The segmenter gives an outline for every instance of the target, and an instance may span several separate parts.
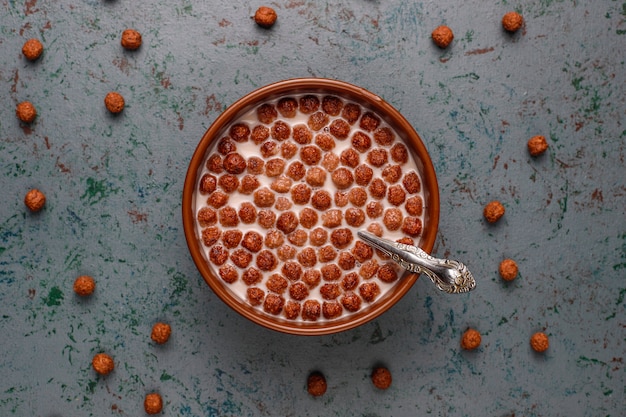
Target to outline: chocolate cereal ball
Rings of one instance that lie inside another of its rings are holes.
[[[374,178],[371,182],[368,188],[370,195],[375,199],[379,200],[385,197],[387,190],[387,186],[385,182],[380,178]]]
[[[469,327],[464,333],[462,337],[461,343],[461,347],[466,350],[473,350],[479,347],[481,343],[481,337],[480,333],[476,330]]]
[[[332,116],[338,116],[343,108],[343,101],[339,98],[335,96],[325,96],[322,100],[322,110],[326,113]]]
[[[381,167],[388,162],[388,155],[387,151],[381,148],[376,148],[367,153],[367,159],[370,164],[375,167]]]
[[[306,95],[301,97],[299,101],[299,105],[300,111],[304,114],[310,114],[316,112],[320,106],[320,102],[316,95]]]
[[[403,233],[407,235],[416,237],[420,235],[422,230],[422,223],[420,219],[415,217],[404,217],[401,229]]]
[[[252,306],[256,306],[260,305],[263,301],[265,297],[265,292],[261,289],[257,287],[252,287],[247,289],[246,293],[247,295],[248,301]]]
[[[405,204],[405,208],[408,214],[412,216],[421,216],[423,211],[423,202],[420,196],[414,196],[407,199]]]
[[[315,397],[321,396],[325,394],[327,389],[327,383],[325,378],[323,374],[319,372],[313,372],[308,376],[307,381],[307,390],[309,394]]]
[[[296,282],[289,287],[289,296],[295,300],[301,301],[306,299],[309,295],[309,290],[306,284],[302,282]]]
[[[267,103],[262,105],[257,108],[257,117],[260,122],[266,124],[271,124],[278,117],[278,113],[276,109],[273,105]]]
[[[291,126],[283,121],[279,120],[274,123],[271,129],[271,134],[272,138],[278,141],[283,141],[287,139],[291,136]]]
[[[238,272],[233,265],[228,265],[228,264],[221,267],[220,268],[218,272],[219,275],[222,280],[227,283],[230,284],[234,283],[238,278]]]
[[[336,301],[324,301],[322,304],[322,313],[325,319],[333,319],[339,317],[343,313],[343,309],[340,303]]]
[[[298,281],[302,276],[303,272],[302,268],[298,262],[292,261],[286,261],[281,269],[281,271],[285,277],[291,281],[294,282]]]
[[[332,172],[331,177],[333,182],[337,188],[342,190],[348,188],[352,185],[354,181],[354,177],[352,173],[348,168],[341,167]]]
[[[302,179],[306,175],[307,171],[303,163],[299,161],[295,161],[291,163],[287,169],[287,175],[295,181],[298,181]]]
[[[284,306],[285,300],[282,296],[275,294],[270,293],[266,297],[263,303],[263,307],[264,311],[271,314],[276,315],[280,314]]]
[[[355,168],[354,172],[355,182],[358,185],[363,186],[367,186],[373,178],[373,170],[369,166],[365,165],[360,165]]]
[[[123,110],[125,106],[125,102],[123,96],[117,92],[109,92],[105,97],[104,102],[106,107],[108,111],[114,114],[118,114]]]
[[[22,48],[22,53],[28,60],[33,61],[37,60],[43,52],[43,46],[41,42],[37,39],[32,38],[26,41]]]
[[[541,332],[536,332],[531,336],[530,340],[530,344],[533,350],[537,352],[545,352],[549,347],[549,341],[548,337],[545,333]]]
[[[548,147],[545,137],[541,135],[537,135],[532,137],[527,144],[528,150],[531,156],[535,157],[540,155],[546,151]]]
[[[345,293],[340,300],[341,303],[345,309],[351,312],[355,312],[359,310],[361,306],[362,301],[360,297],[355,293],[350,291]]]
[[[257,211],[254,205],[248,202],[242,203],[238,212],[238,215],[241,221],[245,224],[255,224],[257,217]],[[201,212],[204,208],[199,211]]]
[[[364,301],[370,302],[374,301],[381,291],[377,283],[373,282],[367,282],[359,286],[359,292]]]
[[[421,189],[421,183],[419,178],[416,172],[412,171],[404,175],[402,183],[407,193],[412,194],[418,193]]]
[[[331,135],[340,140],[344,140],[349,136],[351,128],[349,124],[345,120],[341,119],[337,119],[332,121],[329,128]]]
[[[259,252],[263,246],[263,237],[258,232],[251,230],[252,231],[247,231],[243,237],[241,242],[241,246],[253,253]]]
[[[210,247],[214,245],[218,240],[221,234],[221,231],[216,227],[207,227],[202,230],[202,239],[203,243],[206,247]]]
[[[250,129],[248,125],[244,123],[235,123],[229,130],[229,134],[232,139],[237,142],[247,142],[250,135]],[[267,140],[267,137],[263,138]]]
[[[222,172],[223,170],[223,165],[222,158],[221,156],[217,154],[213,154],[207,159],[206,166],[208,170],[214,173],[218,174]]]
[[[128,50],[136,50],[141,46],[142,42],[142,38],[141,34],[137,31],[133,29],[127,29],[123,31],[121,39],[121,46]]]
[[[260,125],[256,125],[253,129],[250,136],[250,139],[257,145],[262,143],[268,139],[270,135],[270,130],[266,126]]]
[[[320,133],[315,136],[315,143],[322,151],[327,152],[333,149],[336,145],[335,141],[332,136],[326,133]]]
[[[454,39],[454,35],[452,31],[448,26],[442,25],[435,28],[431,34],[432,39],[435,44],[439,47],[443,49],[448,47],[453,40]]]
[[[340,156],[340,160],[342,164],[351,168],[355,168],[359,165],[360,161],[360,157],[357,151],[351,148],[348,148],[342,152]]]
[[[228,202],[229,200],[229,195],[223,192],[218,190],[210,194],[207,200],[207,204],[214,208],[221,208],[225,206]]]
[[[243,173],[247,167],[247,163],[244,157],[238,153],[234,152],[225,156],[223,160],[223,167],[228,173],[236,175]]]
[[[381,175],[384,180],[389,183],[393,184],[399,181],[402,176],[402,168],[398,165],[387,165],[383,170]]]
[[[512,11],[505,14],[502,19],[502,25],[505,30],[512,33],[517,31],[523,26],[524,20],[522,16],[518,12]]]
[[[518,273],[518,265],[514,260],[510,259],[504,259],[499,266],[499,273],[502,279],[506,281],[512,281],[517,277]]]
[[[403,215],[400,209],[394,208],[389,208],[384,211],[383,218],[383,223],[388,230],[393,231],[398,230],[402,225],[403,219]]]
[[[321,314],[321,305],[317,300],[309,299],[303,303],[301,316],[303,320],[308,321],[317,321]]]
[[[254,18],[255,23],[261,27],[267,29],[271,28],[275,23],[277,19],[277,13],[273,8],[265,6],[260,6],[255,13]]]
[[[302,145],[306,145],[311,143],[313,136],[312,132],[310,130],[306,125],[302,124],[297,124],[299,125],[294,126],[292,136],[295,142]]]
[[[284,97],[279,100],[277,104],[277,109],[280,114],[284,117],[288,118],[292,118],[296,116],[298,108],[298,104],[297,100],[292,97]]]
[[[312,230],[309,237],[311,245],[316,246],[321,246],[325,244],[327,242],[328,238],[328,232],[324,229],[320,227],[319,227]]]
[[[202,194],[209,194],[213,192],[217,187],[217,179],[214,175],[208,174],[204,174],[201,178],[199,185],[199,192]]]
[[[302,277],[302,282],[304,282],[309,288],[313,288],[317,286],[321,281],[322,276],[320,271],[316,269],[306,269]]]
[[[369,135],[360,131],[356,131],[352,137],[351,142],[353,148],[362,153],[368,151],[371,146],[372,141]]]
[[[159,344],[163,344],[168,341],[171,334],[171,326],[166,323],[159,322],[154,324],[151,333],[151,338],[155,343]]]
[[[399,164],[405,164],[408,160],[408,151],[405,145],[399,143],[395,143],[390,150],[390,155],[393,161]]]
[[[28,124],[32,123],[35,119],[37,115],[37,111],[32,103],[28,101],[20,102],[16,107],[16,115],[19,120],[23,122]]]
[[[276,220],[276,215],[273,211],[269,210],[260,210],[257,216],[257,220],[260,226],[266,229],[270,229],[270,228],[274,227]]]
[[[287,288],[289,284],[286,278],[279,274],[272,274],[266,282],[266,287],[271,291],[278,294],[282,294]]]
[[[351,230],[347,228],[342,228],[333,230],[330,236],[331,243],[338,249],[344,249],[352,243],[353,239],[353,235]]]
[[[76,294],[80,296],[89,296],[94,292],[95,288],[95,280],[90,276],[84,275],[76,278],[74,282],[73,289]]]
[[[368,112],[364,113],[360,121],[359,125],[361,129],[371,132],[378,128],[380,124],[381,120],[378,116],[373,113],[368,111]]]
[[[392,377],[390,372],[387,368],[383,367],[376,367],[371,374],[371,378],[372,382],[376,388],[384,390],[390,388],[392,381]]]
[[[354,227],[358,227],[362,225],[365,221],[365,212],[358,208],[348,208],[345,213],[345,219],[347,224]]]
[[[229,256],[229,251],[222,246],[216,245],[210,248],[209,254],[209,258],[212,263],[218,266],[222,265],[228,260]]]
[[[304,268],[312,268],[317,262],[317,257],[316,252],[312,247],[308,247],[300,251],[297,255],[297,259]]]
[[[233,207],[227,206],[222,208],[218,212],[218,216],[219,222],[222,226],[227,227],[236,227],[239,223],[239,219],[236,211]]]
[[[257,268],[251,267],[247,269],[243,273],[242,277],[242,281],[248,286],[253,285],[259,282],[263,279],[263,274]]]
[[[223,233],[222,237],[222,241],[225,247],[231,249],[237,247],[241,241],[243,234],[240,230],[228,230]]]
[[[398,273],[396,269],[393,264],[386,263],[388,264],[384,264],[378,269],[377,274],[378,277],[381,281],[390,283],[396,281],[398,278]]]
[[[37,189],[32,189],[28,191],[24,198],[24,203],[28,209],[32,212],[37,212],[41,210],[44,206],[46,202],[46,197],[44,193]]]
[[[492,201],[484,207],[483,214],[486,220],[490,223],[494,223],[498,221],[505,213],[505,207],[498,201]]]
[[[98,353],[93,357],[92,362],[92,367],[98,374],[103,375],[107,375],[114,370],[114,362],[111,356],[104,353]]]
[[[273,206],[275,199],[275,195],[269,188],[264,187],[254,192],[254,203],[258,206],[256,207],[264,208]]]
[[[313,195],[311,199],[311,203],[313,207],[321,211],[324,211],[329,209],[332,203],[332,198],[330,194],[325,190],[317,190]]]
[[[229,194],[233,193],[233,192],[239,188],[239,180],[237,176],[230,174],[223,174],[218,180],[218,186],[225,192]]]
[[[284,314],[287,319],[294,320],[299,316],[301,309],[301,304],[295,301],[291,300],[290,300],[288,301],[287,301],[283,309]]]
[[[301,148],[300,153],[300,159],[304,164],[312,166],[317,164],[322,158],[322,154],[321,149],[314,145],[308,145]]]
[[[351,126],[359,119],[361,112],[360,106],[354,103],[349,103],[344,106],[342,110],[341,115]]]
[[[402,187],[396,184],[389,187],[387,193],[387,199],[391,205],[395,206],[399,206],[404,203],[406,198],[406,194]]]
[[[158,414],[162,412],[163,404],[162,398],[160,394],[152,392],[146,395],[144,401],[144,409],[147,414],[151,415]]]
[[[289,234],[295,230],[299,224],[298,217],[293,211],[288,211],[280,214],[278,218],[277,217],[276,227],[285,234]]]
[[[256,260],[256,264],[258,268],[262,271],[271,271],[275,269],[277,265],[277,260],[275,256],[271,251],[267,250],[262,250],[257,256]]]

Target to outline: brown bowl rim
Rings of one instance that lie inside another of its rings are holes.
[[[393,306],[406,294],[418,278],[418,274],[413,273],[404,275],[393,290],[376,300],[374,304],[344,318],[328,321],[309,322],[291,321],[261,313],[253,307],[243,302],[236,296],[213,274],[200,248],[201,243],[195,229],[195,217],[192,204],[199,172],[203,164],[207,151],[212,143],[229,123],[236,117],[240,117],[256,104],[289,94],[295,95],[304,93],[323,94],[331,94],[350,99],[375,111],[394,127],[412,149],[416,162],[422,164],[423,188],[425,192],[426,208],[424,227],[422,233],[420,247],[430,254],[435,243],[439,220],[439,190],[433,163],[421,138],[409,122],[394,107],[378,96],[361,87],[342,81],[324,78],[294,78],[269,84],[254,90],[236,101],[221,113],[211,125],[202,137],[196,148],[190,161],[184,184],[182,198],[182,216],[185,238],[192,258],[204,280],[220,299],[240,314],[255,323],[269,329],[284,333],[296,335],[324,335],[336,333],[355,328],[376,318]]]

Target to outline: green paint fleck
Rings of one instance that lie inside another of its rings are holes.
[[[49,292],[47,297],[43,298],[44,303],[49,307],[62,305],[61,304],[61,300],[62,301],[64,297],[62,292],[57,286],[51,288]]]
[[[584,77],[577,77],[579,78],[574,78],[572,81],[572,85],[573,85],[576,91],[578,91],[582,89],[581,83],[584,79]]]
[[[616,31],[617,36],[618,35],[624,35],[626,34],[626,30],[618,29]]]
[[[173,378],[172,376],[168,374],[165,371],[161,374],[160,379],[162,381],[167,381],[172,379]]]
[[[106,198],[113,193],[117,193],[118,189],[112,188],[106,184],[106,180],[98,181],[93,178],[87,178],[86,180],[87,188],[84,194],[79,198],[86,199],[89,203],[89,205],[93,205],[97,203],[104,198]]]

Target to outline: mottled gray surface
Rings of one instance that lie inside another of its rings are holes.
[[[622,0],[440,1],[272,1],[280,19],[272,30],[261,30],[249,19],[260,2],[79,0],[39,1],[0,0],[0,292],[0,415],[5,416],[79,416],[142,415],[144,393],[157,389],[164,397],[164,416],[623,416],[626,402],[626,244],[624,150],[626,111],[626,4]],[[183,237],[180,200],[186,166],[201,135],[226,106],[252,90],[273,81],[302,76],[338,78],[367,88],[395,105],[420,132],[433,158],[441,188],[441,224],[435,254],[463,259],[478,278],[478,288],[468,295],[452,296],[437,292],[427,279],[421,279],[399,304],[375,321],[335,336],[305,338],[279,334],[260,328],[230,310],[206,286],[191,260]],[[326,396],[315,399],[306,394],[305,380],[311,369],[325,372],[329,386]],[[391,389],[377,392],[368,379],[373,364],[387,365],[395,378]],[[92,356],[104,350],[116,359],[117,369],[108,377],[97,377],[90,366]],[[91,299],[77,299],[71,285],[79,274],[94,275],[99,287]],[[514,8],[526,17],[525,29],[512,36],[500,29],[501,15]],[[429,32],[444,22],[457,34],[452,46],[443,52],[432,44]],[[22,205],[25,192],[36,186],[49,197],[44,211],[33,215]],[[508,213],[492,227],[482,220],[482,206],[493,198],[503,201]],[[122,30],[132,26],[142,33],[145,44],[136,52],[125,52],[118,43]],[[498,262],[507,256],[519,261],[520,277],[508,285],[497,276]],[[32,126],[21,125],[14,115],[16,103],[30,99],[40,114]],[[128,105],[120,117],[109,116],[102,101],[109,90],[119,90]],[[174,329],[167,345],[155,346],[148,337],[153,322],[167,320]],[[478,351],[463,352],[458,343],[467,326],[478,328],[484,339]],[[46,52],[33,64],[20,56],[23,42],[32,36],[41,39]],[[551,148],[535,160],[525,151],[528,137],[545,134]],[[535,354],[528,345],[530,334],[543,329],[551,338],[547,354]]]

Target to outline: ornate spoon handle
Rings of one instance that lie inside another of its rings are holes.
[[[359,231],[358,236],[369,245],[380,250],[405,269],[411,272],[426,274],[436,286],[440,290],[450,294],[465,293],[475,288],[476,282],[471,273],[464,264],[456,260],[440,259],[431,256],[417,246],[403,244],[379,237],[367,231]]]

